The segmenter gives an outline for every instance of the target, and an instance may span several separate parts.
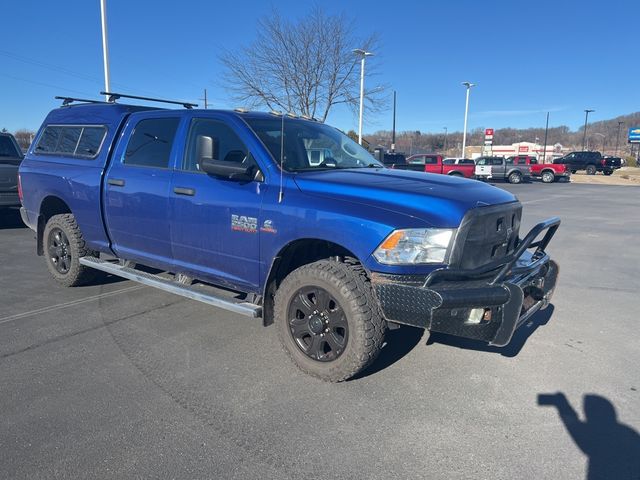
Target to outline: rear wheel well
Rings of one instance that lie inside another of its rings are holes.
[[[63,200],[58,197],[52,196],[45,197],[41,203],[37,223],[37,254],[42,256],[44,252],[43,241],[43,234],[46,224],[51,217],[60,214],[68,214],[72,213],[69,207]]]
[[[304,265],[325,259],[333,259],[340,262],[359,263],[354,254],[347,249],[333,242],[315,239],[301,239],[290,243],[283,248],[274,259],[269,275],[265,284],[263,306],[263,321],[265,326],[273,323],[273,301],[276,290],[283,279],[292,271]]]
[[[45,224],[53,215],[61,214],[72,213],[70,209],[66,203],[58,197],[52,196],[47,196],[42,202],[40,208],[40,213],[44,218]]]

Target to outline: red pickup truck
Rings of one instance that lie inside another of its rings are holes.
[[[470,159],[465,159],[445,158],[441,155],[435,154],[416,154],[407,158],[407,164],[394,167],[409,170],[418,171],[470,178],[474,177],[475,163]]]
[[[538,163],[538,160],[534,157],[526,155],[507,157],[506,164],[529,165],[531,169],[531,177],[541,178],[542,182],[547,183],[552,183],[561,179],[569,180],[571,173],[565,164],[542,163]]]

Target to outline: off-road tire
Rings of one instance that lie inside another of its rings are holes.
[[[542,173],[541,178],[542,182],[547,183],[553,183],[555,180],[555,176],[553,172],[550,171],[546,171]]]
[[[603,171],[604,175],[608,176],[612,175],[613,172],[611,171],[604,171],[604,173]]]
[[[523,178],[521,173],[516,171],[509,173],[508,180],[508,182],[512,184],[518,184],[522,182]]]
[[[69,287],[83,285],[89,283],[98,276],[98,272],[95,270],[80,264],[79,259],[84,256],[93,256],[98,254],[87,248],[81,232],[75,220],[73,214],[59,214],[51,217],[47,222],[43,233],[44,255],[48,269],[56,281],[65,286]],[[68,253],[70,258],[68,271],[62,273],[57,270],[50,248],[50,240],[51,234],[58,230],[62,231],[68,241]]]
[[[594,175],[596,174],[597,170],[595,165],[587,165],[586,170],[586,174],[589,175]]]
[[[386,323],[364,268],[354,259],[347,259],[343,262],[323,260],[302,266],[290,273],[281,283],[275,295],[274,318],[280,341],[284,350],[293,362],[304,372],[327,382],[339,382],[349,379],[365,369],[376,359],[382,347],[386,329]],[[306,286],[319,287],[327,291],[340,305],[344,312],[348,327],[348,339],[343,352],[332,361],[318,361],[307,356],[296,343],[290,329],[288,316],[289,305],[299,290]]]

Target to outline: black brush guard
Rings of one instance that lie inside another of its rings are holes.
[[[438,332],[485,341],[492,345],[503,346],[508,344],[517,328],[526,322],[534,313],[548,305],[556,285],[559,267],[548,255],[545,250],[560,225],[560,218],[554,217],[534,226],[523,239],[518,241],[517,246],[512,253],[498,260],[474,269],[439,269],[426,276],[372,273],[371,280],[384,314],[388,321],[420,327]],[[484,309],[483,319],[478,322],[469,321],[472,309]]]

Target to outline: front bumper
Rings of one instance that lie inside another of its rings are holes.
[[[371,273],[371,280],[386,319],[391,322],[416,326],[443,333],[485,341],[492,345],[503,346],[509,343],[516,329],[535,313],[548,305],[555,289],[559,268],[544,251],[560,224],[560,218],[552,218],[535,226],[518,245],[513,253],[496,262],[471,270],[439,269],[426,276]],[[484,313],[480,321],[469,321],[472,309],[483,309]],[[536,239],[544,232],[542,239]]]

